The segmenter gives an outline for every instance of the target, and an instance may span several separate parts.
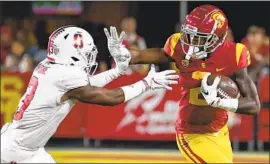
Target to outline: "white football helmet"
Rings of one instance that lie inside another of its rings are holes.
[[[87,72],[87,74],[92,75],[94,74],[97,68],[98,64],[96,61],[96,59],[98,51],[94,43],[92,36],[85,30],[81,28],[74,26],[64,26],[57,29],[50,35],[48,43],[47,56],[48,60],[49,60],[54,63],[66,65],[72,65],[82,67],[83,70]]]

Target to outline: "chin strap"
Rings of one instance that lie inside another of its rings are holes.
[[[207,57],[207,53],[204,51],[199,51],[199,48],[194,46],[189,46],[188,52],[187,53],[185,57],[186,60],[190,60],[191,57],[195,59],[202,59]]]
[[[186,54],[185,58],[186,60],[190,60],[191,57],[194,51],[194,46],[189,46],[188,52]]]

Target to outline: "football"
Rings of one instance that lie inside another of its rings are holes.
[[[208,77],[207,82],[207,84],[210,85],[212,85],[216,77],[219,76],[221,78],[220,82],[217,87],[218,91],[218,97],[223,98],[238,98],[240,97],[240,93],[238,87],[234,81],[230,78],[222,75],[212,75],[212,74]]]

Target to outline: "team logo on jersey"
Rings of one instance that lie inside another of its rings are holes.
[[[214,20],[217,21],[217,26],[218,28],[222,28],[225,23],[226,19],[222,13],[220,12],[217,12],[213,13],[214,14],[210,17]]]
[[[184,67],[188,67],[189,63],[189,60],[185,59],[183,61],[182,59],[182,64]]]

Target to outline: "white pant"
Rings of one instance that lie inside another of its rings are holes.
[[[8,149],[2,151],[2,148],[1,151],[1,163],[9,163],[13,162],[20,163],[56,163],[52,157],[51,156],[51,155],[46,152],[44,148],[39,148],[39,149],[31,153],[27,152],[28,153],[22,152],[26,150],[15,150],[16,152],[10,150],[6,150]],[[27,155],[23,156],[19,153],[26,154],[32,154],[28,156]]]
[[[9,163],[13,162],[20,163],[56,163],[49,153],[48,154],[44,148],[39,148],[35,150],[25,148],[18,145],[14,139],[6,132],[4,132],[4,129],[1,129],[1,163]]]

